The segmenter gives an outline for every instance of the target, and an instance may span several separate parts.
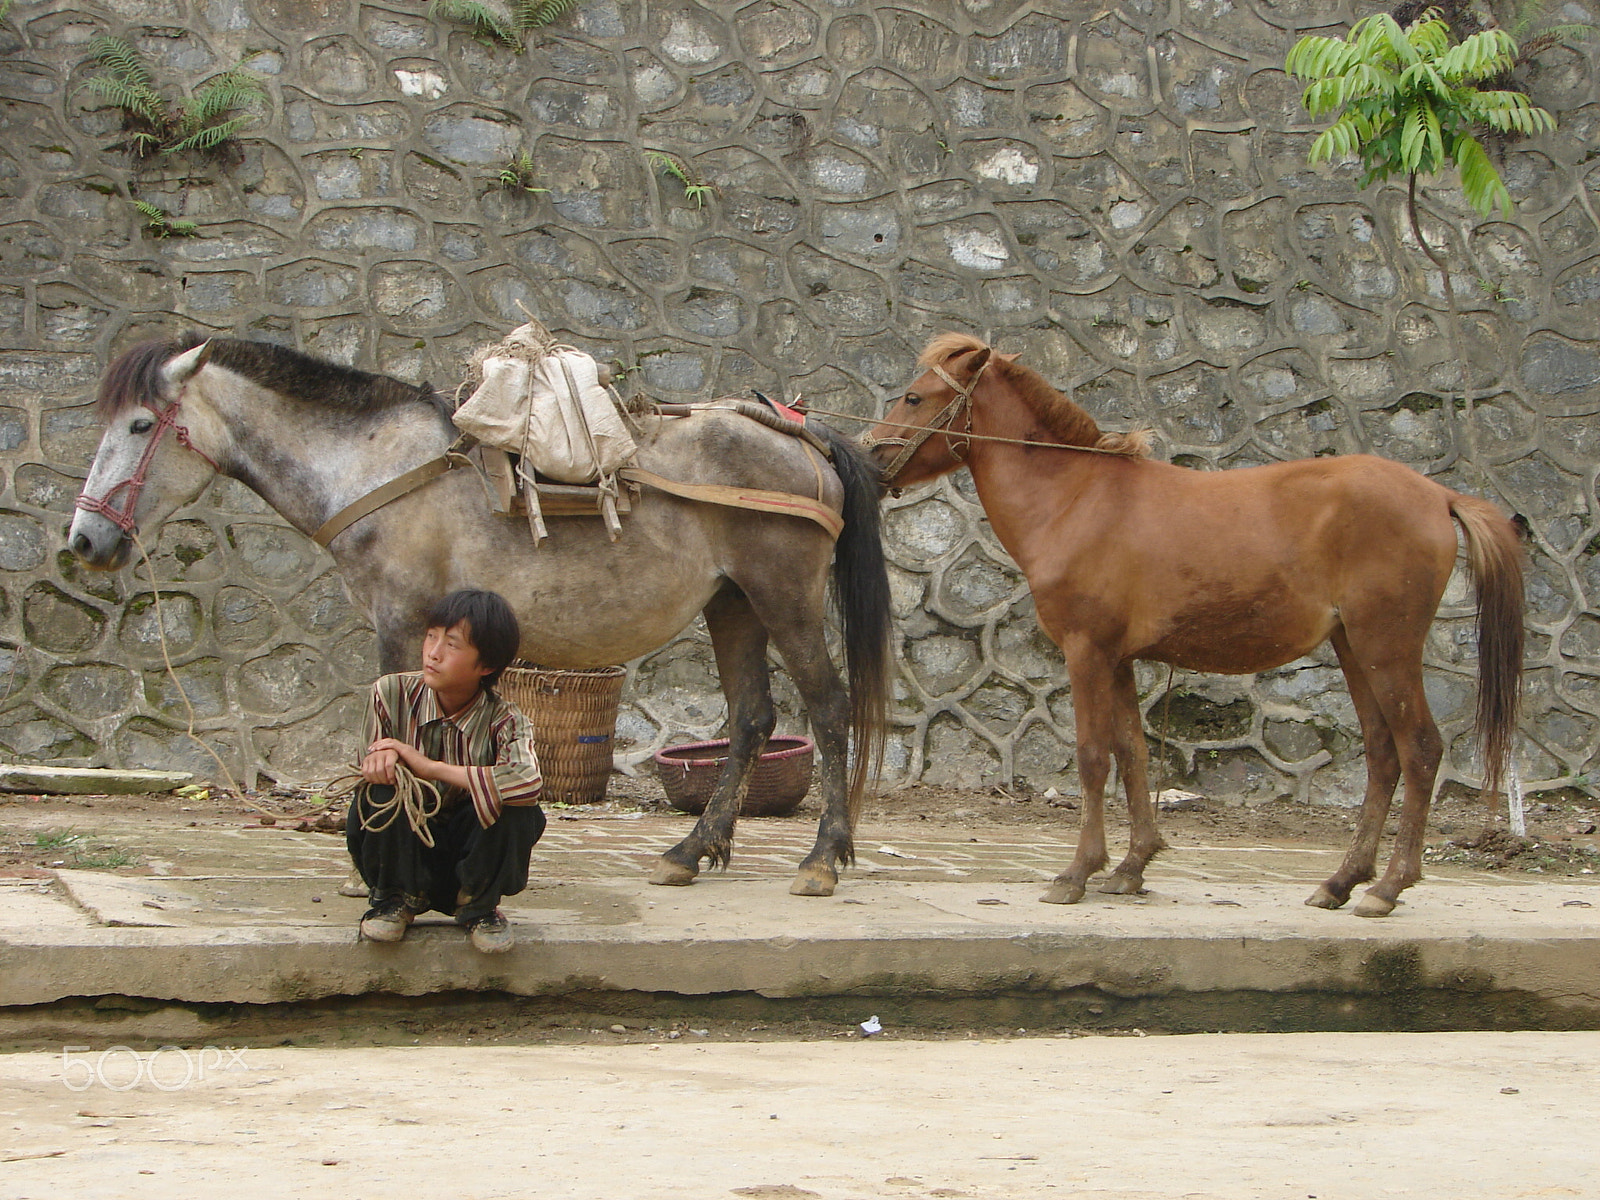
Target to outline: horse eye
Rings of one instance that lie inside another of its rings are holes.
[[[907,393],[903,398],[903,402],[909,406],[914,406],[920,403],[922,398],[918,395],[914,393]]]
[[[154,424],[150,419],[144,418],[139,418],[132,422],[130,426],[130,432],[137,435],[148,433],[153,428]]]

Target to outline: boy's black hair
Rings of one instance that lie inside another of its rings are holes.
[[[481,664],[493,668],[482,680],[484,688],[494,688],[504,669],[514,661],[520,645],[520,628],[516,617],[506,600],[497,593],[485,590],[461,589],[448,594],[435,602],[425,615],[425,629],[449,629],[462,622],[466,623],[472,645],[477,650]]]

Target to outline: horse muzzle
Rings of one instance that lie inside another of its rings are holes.
[[[93,513],[79,513],[68,530],[67,538],[68,548],[83,565],[98,571],[116,571],[126,564],[131,554],[131,539],[114,523]]]
[[[879,467],[880,496],[891,495],[897,498],[901,495],[901,489],[893,484],[891,473],[898,475],[902,456],[912,440],[905,437],[887,437],[874,439],[869,436],[862,438],[861,444]]]

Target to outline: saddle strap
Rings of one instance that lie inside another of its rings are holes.
[[[331,541],[352,524],[387,504],[454,468],[457,463],[448,455],[427,462],[380,486],[338,512],[320,527],[313,535],[313,540],[325,550]]]
[[[819,501],[795,494],[708,484],[694,484],[671,480],[640,468],[630,467],[619,470],[618,476],[627,481],[643,484],[683,498],[725,506],[803,517],[814,521],[827,531],[832,539],[837,540],[844,528],[842,517],[833,509]]]

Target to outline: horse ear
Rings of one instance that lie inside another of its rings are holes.
[[[968,368],[974,376],[985,367],[992,352],[992,348],[985,346],[974,353],[968,364]]]
[[[211,344],[209,340],[180,354],[168,361],[162,368],[162,375],[169,388],[178,388],[202,367],[210,356]]]
[[[1012,363],[1018,360],[1021,356],[1021,352],[1017,352],[1008,354],[1003,352],[998,356],[1008,363]]]

